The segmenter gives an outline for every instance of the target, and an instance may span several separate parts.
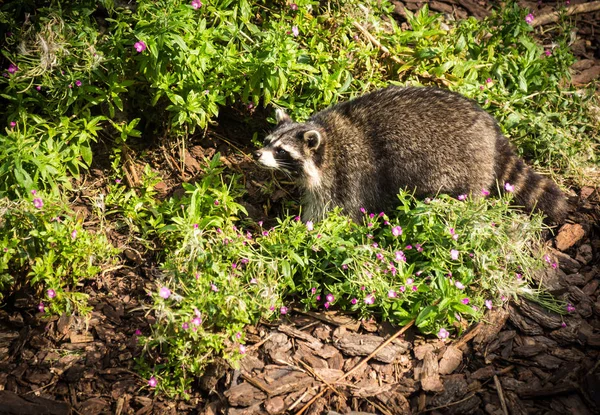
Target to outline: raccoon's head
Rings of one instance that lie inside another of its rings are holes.
[[[277,109],[276,114],[276,119],[278,123],[274,131],[265,138],[263,148],[253,153],[257,162],[264,167],[281,170],[309,180],[309,184],[314,184],[318,176],[318,160],[322,155],[324,140],[324,131],[318,126],[312,123],[295,123],[283,110]]]

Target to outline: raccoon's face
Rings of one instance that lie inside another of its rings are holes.
[[[320,148],[322,144],[322,133],[318,130],[316,126],[309,123],[303,124],[293,122],[287,114],[281,110],[276,110],[276,118],[278,124],[274,131],[265,138],[264,147],[254,153],[254,157],[259,164],[265,167],[284,171],[288,173],[303,176],[314,174],[314,159],[315,154]]]

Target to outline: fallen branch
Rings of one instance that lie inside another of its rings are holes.
[[[501,384],[497,375],[494,375],[493,377],[497,392],[501,404],[502,410],[504,415],[509,415],[506,402],[504,396],[503,390]]]
[[[566,8],[565,12],[566,16],[570,16],[576,14],[587,13],[600,10],[600,1],[594,1],[594,2],[579,4],[570,6]],[[531,26],[535,27],[558,21],[562,13],[563,12],[555,11],[557,12],[548,13],[540,16],[534,19]]]
[[[401,65],[405,63],[397,57],[391,54],[388,48],[383,45],[372,35],[371,35],[369,31],[358,23],[353,21],[354,28],[355,27],[375,46],[393,61]]]

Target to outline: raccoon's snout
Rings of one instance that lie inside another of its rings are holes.
[[[262,151],[260,150],[258,150],[253,153],[253,156],[256,161],[257,160],[261,157],[262,153]]]

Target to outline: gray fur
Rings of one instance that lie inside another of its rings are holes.
[[[388,87],[331,107],[314,115],[306,123],[295,123],[283,112],[277,112],[278,125],[265,141],[265,147],[255,153],[258,162],[269,167],[283,170],[295,175],[304,191],[303,204],[303,220],[319,220],[332,206],[342,206],[345,212],[356,220],[361,218],[360,207],[376,213],[394,206],[399,189],[414,190],[417,197],[425,197],[443,193],[455,196],[463,194],[481,195],[482,188],[493,192],[507,181],[515,186],[516,202],[530,210],[539,208],[554,222],[562,221],[566,213],[566,200],[559,188],[550,180],[532,171],[513,152],[494,119],[474,102],[458,94],[441,89]]]

